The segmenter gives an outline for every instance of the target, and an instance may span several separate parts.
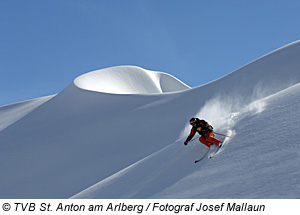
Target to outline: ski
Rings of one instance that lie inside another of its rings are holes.
[[[209,155],[208,158],[210,159],[217,155],[220,151],[221,145],[217,150],[217,151]]]
[[[223,142],[221,142],[219,146],[215,152],[210,154],[208,157],[210,159],[217,155],[220,151],[221,147],[223,146]]]
[[[199,159],[194,161],[194,163],[197,163],[204,159],[210,151],[210,149]]]
[[[233,137],[233,133],[230,129],[227,133],[227,135],[222,135],[226,137],[225,138],[221,143],[216,151],[212,153],[208,156],[208,159],[212,159],[214,157],[222,151],[221,148],[228,143],[229,139],[227,138],[231,138]]]
[[[213,157],[215,154],[216,153],[219,151],[220,147],[220,146],[216,149],[218,150],[214,152],[214,151],[216,148],[214,147],[218,146],[213,144],[215,146],[210,148],[209,149],[205,154],[206,155],[203,155],[200,159],[196,160],[195,159],[195,163],[197,163],[204,159],[208,154],[208,157],[209,159]],[[222,146],[222,143],[221,144]]]
[[[204,159],[207,155],[208,159],[212,159],[214,157],[222,151],[221,148],[225,145],[226,145],[229,140],[227,139],[232,137],[233,136],[228,136],[226,135],[225,139],[223,139],[220,143],[218,147],[217,145],[213,144],[212,145],[208,151],[206,152],[204,156],[197,160],[195,160],[195,163],[197,163]],[[232,135],[232,131],[229,131],[229,135]]]
[[[204,159],[205,158],[205,154],[203,157],[197,160],[195,160],[195,163],[197,163]]]

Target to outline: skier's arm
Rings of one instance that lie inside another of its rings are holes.
[[[193,127],[189,135],[184,143],[184,145],[188,145],[187,144],[194,136],[196,132],[196,129]]]

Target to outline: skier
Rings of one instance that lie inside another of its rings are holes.
[[[189,141],[193,138],[197,131],[201,136],[199,139],[199,141],[205,145],[210,148],[211,144],[215,144],[219,146],[221,141],[215,138],[214,137],[213,127],[204,120],[201,120],[197,118],[191,118],[190,121],[190,125],[191,123],[192,127],[191,131],[189,135],[184,143],[184,145],[187,145]]]

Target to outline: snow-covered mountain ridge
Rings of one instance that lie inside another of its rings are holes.
[[[190,198],[299,198],[299,169],[299,140],[300,71],[300,42],[295,42],[273,52],[213,82],[192,89],[177,79],[167,74],[130,66],[113,67],[85,74],[79,77],[64,90],[57,95],[13,105],[0,107],[0,124],[2,128],[0,135],[0,169],[7,174],[0,178],[0,198]],[[193,116],[206,119],[212,124],[217,132],[226,133],[230,131],[235,134],[229,141],[220,154],[211,160],[204,160],[195,165],[193,161],[204,155],[207,148],[196,140],[186,146],[182,145],[189,132],[188,119]],[[24,104],[33,104],[30,108]]]
[[[159,72],[155,72],[132,66],[119,66],[95,71],[82,75],[74,80],[74,84],[78,87],[84,89],[92,91],[107,93],[122,94],[155,94],[173,92],[177,92],[191,88],[179,80],[168,74]]]

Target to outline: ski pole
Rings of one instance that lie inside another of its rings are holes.
[[[196,137],[191,140],[188,142],[191,142],[197,139],[199,137]]]
[[[227,137],[232,138],[232,136],[230,136],[222,134],[215,132],[214,131],[215,134]]]

